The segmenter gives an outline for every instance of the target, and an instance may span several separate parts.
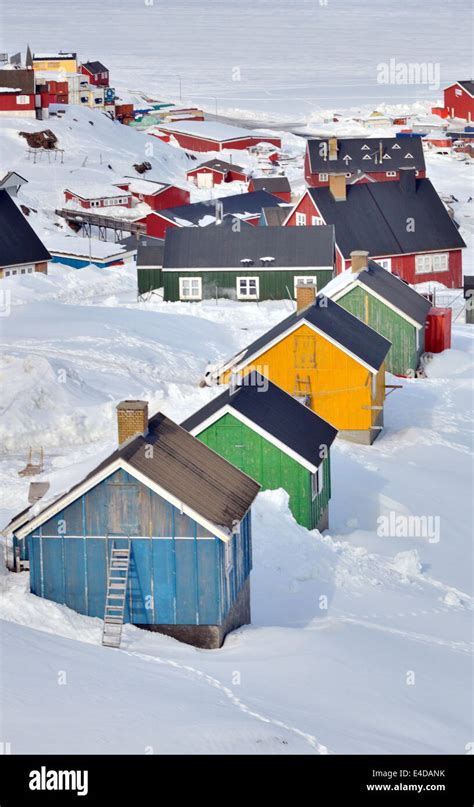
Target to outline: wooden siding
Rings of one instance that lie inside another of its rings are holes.
[[[289,495],[289,507],[296,521],[309,529],[313,529],[319,521],[321,515],[329,502],[330,490],[329,456],[324,462],[324,486],[322,491],[312,502],[311,493],[311,473],[303,466],[274,445],[241,422],[231,414],[225,415],[196,436],[200,440],[262,485],[262,490],[285,489]]]
[[[416,328],[402,317],[382,302],[360,287],[355,287],[337,300],[340,305],[392,342],[392,346],[386,358],[386,370],[396,375],[409,377],[414,375],[418,365],[419,357],[424,349],[424,328],[419,329],[419,345],[417,349]]]
[[[163,281],[161,268],[137,268],[137,283],[139,296],[150,291],[155,290],[162,287]]]
[[[101,618],[104,614],[108,565],[113,541],[124,547],[131,536],[131,560],[125,621],[137,624],[221,624],[251,570],[250,513],[242,520],[240,536],[233,536],[229,558],[234,571],[232,579],[233,599],[222,600],[222,580],[226,573],[221,567],[225,553],[223,542],[124,471],[118,470],[75,501],[18,544],[27,543],[30,566],[30,587],[34,594],[67,605],[80,613]]]
[[[243,368],[244,375],[255,370],[292,395],[310,393],[310,408],[339,430],[369,430],[375,423],[380,410],[372,410],[371,406],[383,406],[384,394],[384,364],[379,370],[374,398],[372,394],[372,374],[356,360],[303,323],[299,328]],[[231,374],[229,370],[222,379],[225,383]],[[309,382],[307,386],[297,383],[297,379]]]
[[[162,275],[165,301],[179,301],[179,277],[202,277],[202,289],[203,299],[214,299],[216,296],[220,298],[237,299],[237,277],[259,277],[259,299],[288,299],[288,289],[293,300],[294,292],[294,276],[316,276],[318,288],[322,288],[333,276],[332,270],[322,270],[307,268],[301,270],[280,271],[262,270],[258,267],[254,267],[250,270],[245,270],[205,272],[199,269],[188,271],[168,272],[163,268]]]

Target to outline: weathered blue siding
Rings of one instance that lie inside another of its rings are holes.
[[[125,620],[134,624],[193,625],[214,625],[222,623],[251,570],[250,513],[242,520],[240,535],[232,537],[230,550],[226,552],[224,543],[178,509],[120,469],[95,486],[24,539],[30,563],[30,586],[33,593],[60,603],[64,603],[80,613],[100,618],[104,616],[108,566],[112,545],[126,546],[129,535],[131,539],[131,559]]]
[[[73,268],[82,268],[91,264],[96,266],[99,268],[114,266],[119,265],[123,265],[123,260],[117,258],[113,260],[108,261],[105,259],[92,258],[90,261],[88,258],[74,258],[69,256],[51,255],[50,261],[54,263],[60,263],[64,265],[67,265]]]

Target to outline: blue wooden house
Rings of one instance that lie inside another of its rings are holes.
[[[250,507],[258,492],[258,484],[160,412],[148,421],[148,405],[141,401],[125,401],[118,405],[119,448],[77,485],[43,507],[38,515],[25,511],[10,524],[15,569],[19,557],[29,564],[31,593],[64,604],[82,614],[104,618],[103,644],[119,646],[123,622],[166,634],[199,647],[220,648],[227,632],[250,621],[249,576],[252,564]]]

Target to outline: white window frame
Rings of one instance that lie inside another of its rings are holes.
[[[396,171],[387,171],[386,174],[387,177],[396,177],[397,173]]]
[[[323,491],[324,485],[324,459],[319,466],[316,473],[311,474],[311,495],[313,500]]]
[[[317,275],[308,275],[304,276],[294,276],[294,300],[297,296],[297,285],[300,284],[308,285],[312,284],[317,285]]]
[[[382,267],[382,268],[391,273],[392,271],[391,258],[378,258],[374,260]]]
[[[296,221],[295,219],[296,226],[306,226],[306,213],[296,212]]]
[[[259,276],[238,276],[236,280],[236,292],[238,300],[258,300],[260,295],[259,294]],[[247,291],[248,289],[248,281],[255,281],[256,287],[256,295],[242,294],[240,289],[241,281],[245,281],[247,284]]]
[[[431,253],[433,254],[417,255],[415,257],[415,274],[419,275],[422,274],[428,274],[449,271],[449,257],[448,253]],[[441,262],[444,266],[438,266]]]
[[[328,174],[326,173],[319,173],[319,176],[318,174],[319,181],[326,182],[328,181]]]
[[[313,214],[312,219],[312,225],[315,226],[320,226],[324,224],[323,220],[321,216],[314,216]]]
[[[194,277],[186,276],[184,277],[179,277],[179,299],[183,301],[195,301],[202,300],[202,277]],[[199,290],[197,294],[192,294],[192,285],[193,281],[198,281]],[[191,293],[187,294],[184,290],[185,284],[189,284],[190,291]]]
[[[19,105],[25,105],[29,103],[30,99],[31,98],[27,95],[24,94],[16,96],[16,104]]]
[[[100,207],[101,202],[99,201],[101,200],[97,200],[93,199],[95,200],[90,200],[90,207]]]

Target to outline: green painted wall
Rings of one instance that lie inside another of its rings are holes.
[[[143,268],[137,268],[137,282],[139,295],[155,290],[161,287],[163,282],[162,277],[162,270],[159,268],[155,269]]]
[[[365,297],[368,296],[368,325],[393,343],[386,360],[386,370],[394,374],[404,376],[410,375],[410,371],[416,371],[418,364],[419,357],[424,350],[424,328],[419,329],[419,346],[416,348],[416,329],[402,317],[368,292],[360,287],[355,287],[337,300],[339,304],[358,318],[365,322]]]
[[[330,468],[329,455],[324,461],[324,483],[322,492],[313,500],[311,494],[311,473],[295,460],[238,420],[232,414],[225,414],[219,420],[197,435],[200,440],[261,484],[263,490],[282,488],[288,492],[290,509],[297,522],[309,529],[314,529],[330,499]]]
[[[333,276],[333,270],[276,271],[268,270],[259,271],[259,267],[252,267],[251,270],[222,271],[204,272],[198,269],[180,272],[168,272],[164,268],[162,274],[164,290],[164,301],[179,301],[179,277],[201,277],[203,299],[215,299],[217,290],[217,297],[235,299],[237,298],[237,277],[258,277],[260,289],[259,299],[288,299],[288,288],[292,299],[294,294],[294,276],[316,276],[318,289],[322,288]]]

